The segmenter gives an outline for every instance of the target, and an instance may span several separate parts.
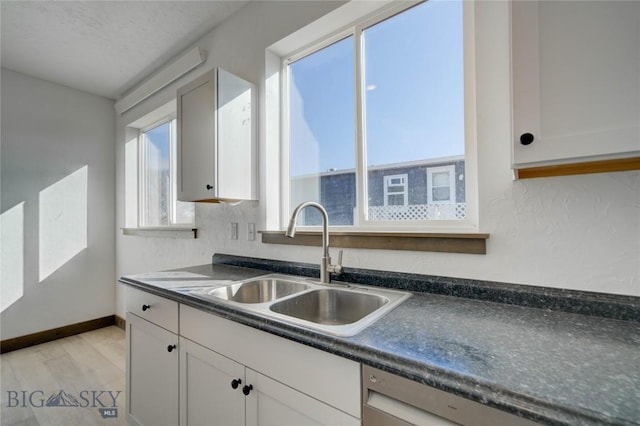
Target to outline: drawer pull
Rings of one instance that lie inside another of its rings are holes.
[[[142,311],[145,311],[151,308],[151,305],[149,305],[143,304],[142,307]]]
[[[173,350],[177,348],[177,347],[174,343],[173,345],[169,345],[167,348],[168,353],[169,352],[172,352]]]
[[[241,379],[235,379],[231,381],[231,386],[233,389],[237,389],[240,384],[242,383]]]
[[[253,386],[251,385],[245,385],[242,390],[244,395],[247,396],[250,394],[251,390],[253,390]]]

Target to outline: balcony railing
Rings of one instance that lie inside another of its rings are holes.
[[[385,206],[369,206],[369,220],[383,220],[404,221],[427,220],[460,220],[465,218],[466,214],[466,203],[455,203],[437,204],[432,204],[401,205],[397,206],[393,205]]]

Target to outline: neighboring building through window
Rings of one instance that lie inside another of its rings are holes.
[[[382,221],[453,220],[463,219],[466,215],[464,161],[464,157],[452,157],[429,161],[392,164],[370,170],[369,183],[368,217],[372,221]],[[316,175],[309,175],[297,177],[291,181],[292,191],[311,193],[314,188],[320,188],[318,198],[331,217],[343,223],[355,222],[356,208],[356,188],[355,169],[339,171],[329,171]],[[301,217],[305,219],[304,224],[308,226],[321,225],[321,217],[314,209],[304,209]],[[329,190],[332,188],[341,188],[341,191]]]
[[[463,30],[463,1],[430,0],[403,10],[397,10],[354,24],[353,28],[319,43],[315,49],[308,49],[285,60],[286,80],[285,148],[289,155],[289,162],[284,167],[288,182],[288,192],[284,210],[290,212],[299,202],[311,200],[325,205],[331,226],[375,226],[379,221],[404,223],[429,220],[465,218],[465,140]],[[301,219],[300,225],[319,225],[319,218],[311,211]],[[433,205],[444,203],[460,206],[447,214]]]
[[[139,226],[144,227],[157,227],[186,224],[192,224],[194,220],[194,203],[179,202],[176,198],[176,119],[171,119],[141,130],[139,140]]]

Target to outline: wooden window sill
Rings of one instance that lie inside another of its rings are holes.
[[[421,251],[476,254],[486,254],[486,241],[490,234],[480,233],[416,233],[384,232],[330,232],[330,247]],[[294,238],[285,237],[285,231],[259,231],[262,236],[262,242],[268,244],[302,245],[309,246],[321,246],[322,233],[315,231],[303,231],[297,232]]]

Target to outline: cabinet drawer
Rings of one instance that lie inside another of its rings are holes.
[[[126,298],[126,303],[127,311],[136,314],[136,315],[177,334],[178,332],[178,303],[131,287],[127,287]]]

